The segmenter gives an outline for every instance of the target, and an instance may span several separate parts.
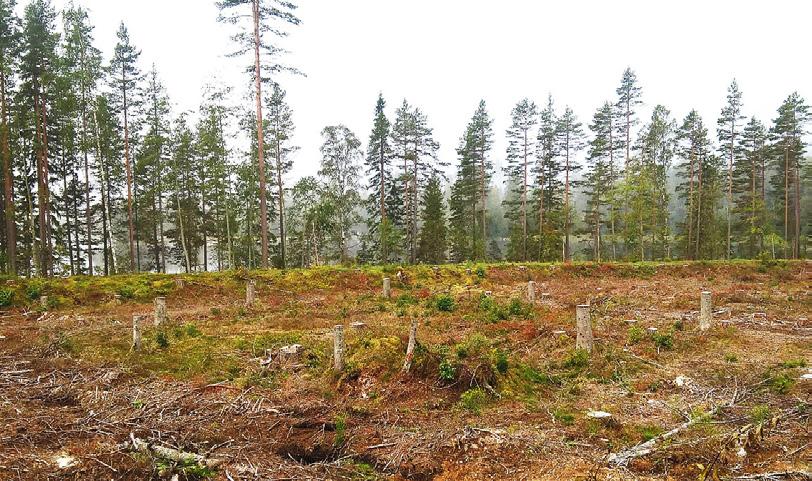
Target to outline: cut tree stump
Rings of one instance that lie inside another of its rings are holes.
[[[133,315],[132,320],[132,330],[133,338],[132,349],[135,351],[140,351],[142,343],[141,322],[142,324],[144,316],[138,315]]]
[[[246,288],[246,296],[245,304],[248,308],[253,305],[255,301],[256,291],[256,283],[253,279],[249,279],[247,283]]]
[[[339,372],[343,371],[344,365],[344,330],[343,325],[335,325],[334,330],[334,371]]]
[[[590,306],[587,304],[583,304],[576,307],[576,324],[577,330],[576,349],[582,349],[590,353],[592,352],[594,341],[591,324],[590,311]]]
[[[699,326],[701,331],[706,331],[712,327],[713,321],[712,300],[710,291],[702,291],[700,299],[700,313]]]
[[[532,281],[528,281],[527,288],[527,296],[528,302],[533,303],[535,303],[536,297],[536,282],[531,280]]]
[[[154,325],[159,326],[167,321],[167,316],[166,297],[160,296],[155,298],[154,315]]]
[[[383,278],[383,295],[386,299],[391,297],[391,279],[387,277]]]

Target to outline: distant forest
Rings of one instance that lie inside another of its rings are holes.
[[[251,87],[242,105],[229,105],[231,87],[213,84],[202,97],[198,113],[173,113],[158,71],[140,64],[140,53],[122,22],[115,45],[97,47],[87,10],[75,4],[58,13],[48,0],[32,0],[18,18],[16,0],[0,0],[0,158],[3,176],[0,265],[6,274],[30,276],[301,267],[338,263],[432,263],[475,261],[647,260],[806,257],[812,231],[811,161],[805,157],[809,107],[798,93],[789,93],[771,120],[748,117],[738,85],[732,80],[718,118],[705,120],[694,110],[677,120],[665,106],[656,104],[649,119],[637,115],[644,92],[631,68],[623,72],[615,96],[596,108],[590,119],[579,120],[570,107],[559,108],[550,96],[539,104],[525,97],[514,106],[507,132],[495,132],[485,101],[473,106],[470,122],[461,127],[456,159],[441,159],[427,115],[404,99],[390,120],[383,95],[370,104],[371,124],[366,145],[343,124],[323,127],[320,159],[318,175],[289,181],[295,142],[291,106],[279,81],[299,72],[283,62],[282,38],[300,23],[294,4],[277,0],[221,0],[219,20],[233,29],[234,69],[244,70]],[[493,158],[504,159],[504,185],[495,186]],[[507,152],[493,152],[494,135],[506,135]]]

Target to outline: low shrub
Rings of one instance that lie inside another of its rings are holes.
[[[438,311],[445,312],[453,312],[456,306],[453,298],[450,295],[444,294],[437,297],[435,301],[435,306]]]
[[[459,402],[459,406],[476,414],[480,414],[482,409],[488,401],[488,397],[485,391],[477,387],[478,388],[473,388],[466,391],[461,395]]]

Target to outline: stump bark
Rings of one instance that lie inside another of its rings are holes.
[[[383,279],[383,295],[386,299],[391,297],[391,279],[387,277]]]
[[[528,281],[527,288],[527,298],[530,303],[535,303],[536,297],[536,282],[531,280],[532,281]]]

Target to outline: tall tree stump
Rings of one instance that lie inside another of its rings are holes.
[[[48,307],[49,299],[47,295],[42,295],[44,296],[40,296],[39,303],[40,301],[40,306],[43,311],[47,311],[49,306]]]
[[[391,297],[391,279],[387,277],[383,278],[383,295],[386,299]]]
[[[256,291],[256,283],[254,279],[249,279],[246,286],[246,295],[245,304],[248,308],[253,305],[255,301]]]
[[[409,333],[409,338],[406,352],[406,356],[403,367],[403,372],[409,372],[413,361],[414,356],[414,352],[416,344],[416,334],[418,326],[418,320],[416,319],[412,321],[411,327]]]
[[[343,371],[344,363],[344,329],[343,325],[335,325],[334,330],[334,370],[336,373]]]
[[[143,316],[139,315],[133,315],[132,320],[132,330],[133,338],[132,349],[135,351],[140,351],[142,343],[141,323],[143,322]]]
[[[166,297],[160,296],[155,298],[154,303],[154,325],[159,326],[167,321],[167,314]]]
[[[590,314],[590,306],[587,304],[583,304],[576,307],[576,324],[577,330],[576,349],[582,349],[591,353],[593,348],[593,337]]]
[[[536,297],[536,282],[531,280],[532,281],[528,281],[527,288],[527,300],[531,303],[535,303]]]
[[[701,331],[706,331],[712,327],[713,323],[712,298],[710,291],[702,291],[700,298],[700,313],[699,326]]]

